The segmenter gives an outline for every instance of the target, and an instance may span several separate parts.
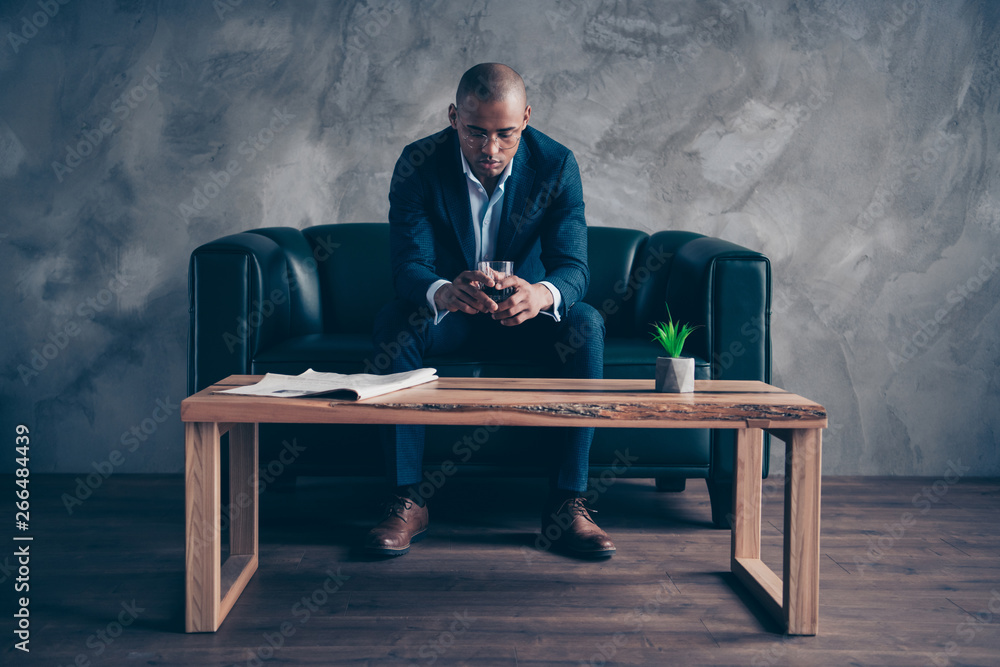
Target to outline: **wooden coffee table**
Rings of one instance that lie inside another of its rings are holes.
[[[256,570],[258,562],[257,424],[262,423],[360,423],[543,426],[639,427],[736,429],[731,571],[791,635],[816,635],[818,624],[821,431],[828,423],[823,406],[759,381],[697,381],[694,394],[655,394],[652,380],[579,380],[551,379],[443,378],[431,383],[360,402],[313,398],[282,399],[214,394],[210,392],[255,382],[262,376],[234,375],[182,401],[181,417],[185,427],[186,587],[186,632],[215,632]],[[786,442],[783,581],[760,559],[761,485],[764,430]],[[220,435],[230,432],[230,556],[221,564]]]

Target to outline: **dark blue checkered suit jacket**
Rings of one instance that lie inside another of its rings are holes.
[[[589,282],[586,226],[579,168],[571,151],[530,126],[524,130],[514,161],[514,167],[506,184],[497,242],[497,260],[513,260],[515,273],[532,284],[546,279],[562,293],[560,317],[585,295]],[[458,133],[449,128],[406,146],[395,166],[390,189],[390,241],[393,281],[397,295],[416,304],[426,304],[426,292],[436,279],[452,280],[462,271],[475,268],[475,242],[468,191],[461,163]]]

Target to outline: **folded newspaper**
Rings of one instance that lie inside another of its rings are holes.
[[[274,397],[319,397],[344,398],[350,400],[362,400],[429,382],[438,379],[435,368],[421,368],[415,370],[386,375],[323,373],[310,369],[299,375],[288,375],[269,373],[260,381],[255,384],[219,391],[213,393]]]

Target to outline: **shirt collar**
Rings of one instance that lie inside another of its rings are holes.
[[[463,171],[466,176],[475,183],[481,186],[483,186],[472,170],[464,154],[459,145],[459,150]],[[505,182],[512,172],[512,168],[516,158],[516,154],[508,163],[503,172],[501,172],[496,189],[502,192]]]

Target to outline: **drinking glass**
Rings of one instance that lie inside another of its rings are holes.
[[[513,275],[513,261],[481,261],[478,265],[478,269],[495,280],[499,280],[508,276]],[[502,289],[498,289],[481,284],[481,289],[492,299],[499,304],[514,294],[516,290],[513,286]]]

